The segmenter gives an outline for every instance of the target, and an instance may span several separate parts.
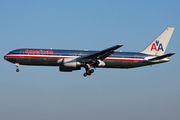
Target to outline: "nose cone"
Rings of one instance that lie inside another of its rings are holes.
[[[7,60],[7,55],[6,56],[5,54],[4,59]]]
[[[12,63],[16,63],[17,62],[15,57],[12,57],[12,56],[8,54],[4,56],[4,59]]]
[[[5,55],[4,58],[6,60],[10,62],[11,62],[11,58],[8,57],[8,55]]]

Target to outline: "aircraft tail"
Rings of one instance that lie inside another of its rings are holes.
[[[142,51],[139,53],[149,54],[151,55],[155,55],[159,56],[164,55],[164,53],[171,37],[174,30],[174,28],[170,27],[166,28],[152,43]]]

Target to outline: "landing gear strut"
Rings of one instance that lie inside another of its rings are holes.
[[[19,63],[15,63],[16,68],[16,72],[19,72],[19,68],[17,67],[19,67]]]
[[[83,75],[85,78],[88,74],[90,76],[93,72],[94,74],[94,69],[90,69],[90,65],[88,63],[85,67],[86,71]]]

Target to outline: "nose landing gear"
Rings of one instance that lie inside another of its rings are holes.
[[[16,72],[19,72],[19,68],[17,67],[19,67],[19,63],[15,63],[16,68]]]

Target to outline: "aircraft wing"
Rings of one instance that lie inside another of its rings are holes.
[[[104,50],[96,52],[92,54],[87,55],[77,58],[77,61],[84,62],[88,62],[98,60],[103,60],[107,57],[114,53],[115,50],[124,45],[117,45],[115,46],[114,46]]]

